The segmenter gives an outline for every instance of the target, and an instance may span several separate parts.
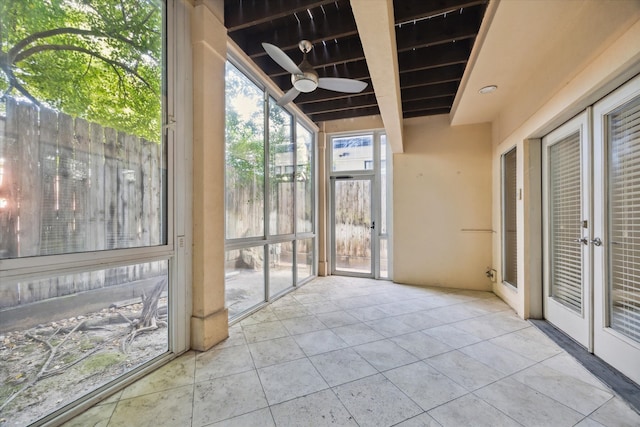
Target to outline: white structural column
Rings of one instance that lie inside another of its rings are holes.
[[[203,351],[208,349],[228,336],[228,312],[225,307],[224,252],[225,231],[224,226],[224,186],[225,91],[226,33],[222,0],[196,0],[192,15],[193,87],[193,268],[191,334],[191,348]]]
[[[393,0],[350,0],[357,27],[371,77],[382,119],[393,153],[403,153],[403,122],[397,53],[394,22]]]

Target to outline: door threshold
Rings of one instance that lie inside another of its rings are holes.
[[[529,319],[531,323],[545,334],[586,368],[590,372],[610,388],[640,414],[640,386],[628,378],[623,374],[601,359],[593,354],[588,352],[587,349],[575,341],[563,332],[545,320]]]

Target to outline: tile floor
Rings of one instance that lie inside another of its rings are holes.
[[[535,327],[517,317],[509,307],[491,293],[415,287],[365,279],[334,277],[318,278],[231,327],[229,339],[207,352],[189,352],[67,423],[66,426],[261,426],[581,426],[640,426],[640,416]]]

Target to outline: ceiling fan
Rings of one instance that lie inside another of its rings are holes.
[[[318,87],[329,90],[348,93],[358,93],[362,91],[367,87],[367,83],[358,80],[343,78],[319,77],[318,74],[307,60],[307,54],[314,46],[307,40],[301,40],[298,45],[303,54],[303,61],[297,66],[290,57],[275,45],[267,43],[262,43],[263,47],[269,56],[284,69],[290,73],[293,86],[290,90],[286,92],[277,104],[282,106],[292,101],[301,93],[306,93],[314,91]]]

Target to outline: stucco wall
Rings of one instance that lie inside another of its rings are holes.
[[[482,290],[491,290],[491,282],[485,275],[486,267],[491,266],[492,233],[491,228],[491,127],[487,124],[453,127],[449,125],[448,116],[444,115],[405,120],[404,135],[404,153],[394,155],[394,203],[393,210],[394,236],[394,281],[408,284],[431,285]]]

